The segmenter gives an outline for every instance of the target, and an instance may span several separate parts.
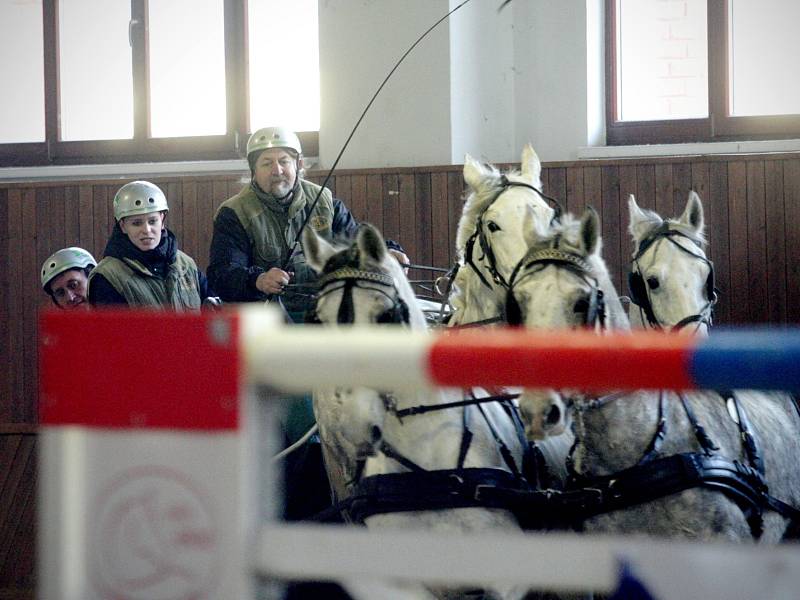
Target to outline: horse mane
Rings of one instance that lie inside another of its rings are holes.
[[[630,322],[620,300],[619,295],[613,283],[606,263],[602,256],[602,238],[598,231],[597,238],[597,244],[594,252],[587,254],[581,242],[581,220],[574,217],[570,212],[561,217],[560,221],[548,227],[546,231],[538,231],[536,236],[529,249],[529,253],[550,248],[554,248],[578,254],[588,263],[591,269],[591,273],[596,279],[605,299],[608,328],[617,330],[630,330]]]

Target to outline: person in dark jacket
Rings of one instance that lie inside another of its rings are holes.
[[[329,241],[352,238],[358,228],[358,223],[341,200],[333,197],[332,192],[304,179],[302,147],[296,133],[283,127],[266,127],[253,132],[247,143],[247,156],[251,177],[250,182],[235,196],[225,201],[215,214],[208,273],[210,283],[224,302],[252,302],[278,298],[293,323],[303,323],[307,312],[313,309],[316,275],[307,264],[301,244],[294,243],[305,220],[321,236]],[[318,438],[314,436],[285,458],[285,519],[303,520],[330,505],[330,496]],[[283,425],[286,446],[298,441],[315,423],[310,396],[288,399]],[[409,261],[400,246],[393,242],[387,242],[390,252],[405,265]]]
[[[79,247],[69,247],[57,251],[44,261],[41,271],[41,281],[42,287],[57,307],[65,310],[88,309],[90,306],[87,299],[88,277],[97,262],[89,252]]]
[[[206,279],[192,258],[179,250],[175,235],[166,228],[165,221],[169,207],[163,191],[155,184],[145,181],[135,181],[122,186],[115,196],[113,203],[116,223],[104,252],[104,257],[89,276],[89,302],[93,305],[117,305],[158,307],[180,311],[200,311],[202,301],[209,295]]]
[[[279,296],[293,322],[302,324],[306,314],[313,306],[313,284],[318,278],[306,263],[301,245],[294,242],[303,223],[308,217],[308,225],[329,242],[336,238],[350,239],[355,233],[359,224],[341,200],[333,197],[330,191],[304,179],[303,158],[300,142],[295,133],[283,127],[266,127],[252,133],[247,144],[247,155],[252,180],[235,196],[227,200],[220,206],[215,215],[208,273],[210,283],[224,302],[262,301]],[[387,245],[396,258],[405,264],[409,261],[397,243],[389,241]],[[298,285],[294,287],[286,287],[291,282]],[[317,204],[312,206],[318,194]]]

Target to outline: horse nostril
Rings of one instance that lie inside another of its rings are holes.
[[[371,429],[371,433],[372,443],[376,443],[382,439],[382,431],[380,427],[376,425],[374,425]]]
[[[559,423],[561,415],[560,409],[557,405],[553,404],[548,410],[545,418],[547,425],[555,425]]]

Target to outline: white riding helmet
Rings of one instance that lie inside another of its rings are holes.
[[[154,184],[146,181],[134,181],[122,186],[115,195],[113,202],[114,217],[116,221],[126,217],[158,211],[168,211],[169,209],[166,197],[162,190]]]
[[[95,267],[98,263],[89,252],[79,247],[70,247],[59,250],[46,259],[42,267],[41,274],[41,282],[42,288],[46,290],[47,284],[54,278],[62,273],[71,269],[83,269],[87,267]]]
[[[248,140],[247,145],[247,156],[249,157],[251,153],[264,150],[270,148],[286,148],[292,150],[299,156],[303,153],[298,136],[292,130],[282,127],[266,127],[258,130],[253,133]]]

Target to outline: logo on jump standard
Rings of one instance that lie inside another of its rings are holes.
[[[90,518],[92,525],[89,548],[89,556],[92,582],[100,597],[118,600],[199,600],[213,597],[222,562],[217,519],[211,505],[211,498],[185,474],[170,468],[152,466],[128,469],[118,476],[97,495]]]

